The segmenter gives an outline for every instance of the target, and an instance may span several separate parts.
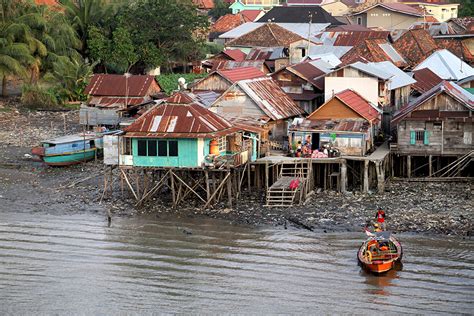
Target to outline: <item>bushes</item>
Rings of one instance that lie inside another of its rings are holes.
[[[170,95],[173,91],[178,90],[178,79],[182,77],[183,78],[185,79],[187,84],[191,83],[196,79],[202,78],[206,76],[206,74],[198,74],[188,73],[186,74],[167,74],[161,75],[156,78],[160,86],[164,91],[166,94]]]
[[[33,84],[25,84],[22,88],[22,92],[21,101],[26,107],[36,109],[40,108],[43,109],[53,109],[59,107],[60,103],[57,97],[53,88],[49,88],[41,87],[37,85]]]

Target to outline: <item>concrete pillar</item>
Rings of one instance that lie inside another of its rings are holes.
[[[347,191],[347,162],[344,158],[341,162],[341,166],[340,175],[341,178],[340,183],[340,189],[341,193],[346,193]]]
[[[411,178],[411,157],[409,154],[407,157],[407,177],[410,178]]]
[[[369,174],[368,170],[369,164],[369,160],[365,160],[364,163],[364,167],[363,184],[363,192],[366,193],[369,191]]]

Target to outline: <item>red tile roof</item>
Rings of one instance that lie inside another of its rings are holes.
[[[230,46],[237,46],[260,47],[288,47],[292,43],[298,40],[304,39],[302,37],[274,23],[266,23],[252,31],[245,34],[230,41],[225,45]]]
[[[238,49],[227,49],[222,52],[222,53],[226,55],[230,58],[235,61],[242,61],[246,59],[246,54],[240,50]]]
[[[402,55],[407,62],[410,67],[414,67],[428,57],[432,53],[438,49],[438,47],[436,43],[432,37],[429,32],[423,29],[416,29],[412,30],[408,30],[395,41],[392,46]]]
[[[240,11],[240,15],[241,14],[247,19],[252,22],[256,20],[263,11],[259,10],[242,10],[244,11]]]
[[[338,99],[357,113],[368,121],[373,121],[379,118],[380,114],[369,102],[353,90],[348,89],[335,94],[334,98],[338,98]]]
[[[367,39],[381,39],[388,40],[390,33],[389,31],[350,31],[352,32],[343,33],[339,34],[335,41],[333,45],[336,46],[355,46]]]
[[[141,97],[146,96],[149,92],[152,87],[154,92],[159,92],[160,90],[159,86],[155,80],[155,77],[150,75],[132,75],[127,78],[123,75],[107,74],[94,74],[84,92],[86,94],[94,96],[122,96],[135,97],[133,96]]]
[[[217,70],[217,72],[227,79],[233,83],[237,81],[249,79],[252,79],[266,76],[262,71],[254,67],[242,67],[240,68],[224,70]]]
[[[211,138],[226,135],[236,131],[228,121],[207,109],[194,103],[188,104],[181,104],[166,103],[155,106],[146,112],[129,126],[124,129],[126,137],[142,137],[165,138]]]
[[[413,72],[413,78],[417,81],[413,86],[414,89],[421,93],[423,93],[429,90],[444,80],[441,78],[429,69],[427,68],[422,68],[424,69],[417,70]]]
[[[247,22],[251,22],[254,20],[251,20],[244,15],[240,13],[236,14],[227,14],[223,16],[222,16],[213,24],[211,28],[211,32],[224,33],[229,31]]]

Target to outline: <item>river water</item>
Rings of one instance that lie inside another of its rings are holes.
[[[364,237],[362,233],[317,233],[295,229],[242,227],[215,220],[159,219],[151,217],[115,218],[109,228],[103,216],[93,214],[53,215],[42,213],[0,212],[0,314],[106,314],[129,313],[181,313],[302,314],[335,313],[366,314],[378,311],[389,314],[410,313],[421,314],[472,313],[474,306],[474,242],[450,237],[422,237],[411,235],[398,236],[404,247],[404,267],[379,278],[362,272],[356,261],[356,252]]]

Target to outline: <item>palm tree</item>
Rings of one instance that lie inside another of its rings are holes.
[[[102,0],[59,0],[65,9],[66,14],[70,20],[72,25],[76,30],[82,43],[81,54],[85,56],[87,49],[87,40],[88,32],[91,26],[100,26],[108,17],[114,13],[117,6],[110,4],[110,1]]]

